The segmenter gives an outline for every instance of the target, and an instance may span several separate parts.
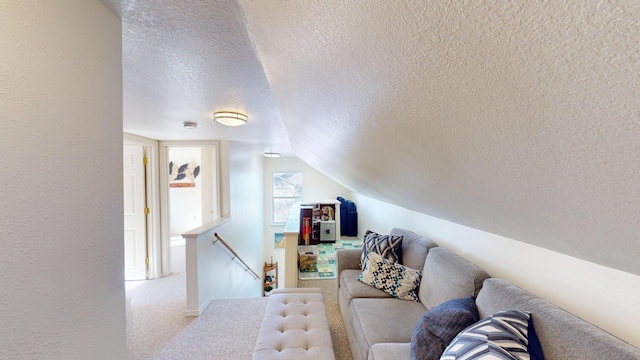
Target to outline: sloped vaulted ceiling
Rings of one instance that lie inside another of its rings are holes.
[[[458,1],[316,1],[242,0],[248,31],[252,37],[294,152],[301,159],[355,191],[403,207],[640,275],[640,9],[636,2]]]
[[[158,139],[224,139],[250,142],[295,155],[352,190],[392,204],[636,274],[640,274],[640,8],[637,1],[451,1],[261,0],[197,1],[101,0],[121,15],[123,24],[124,131]],[[239,129],[230,129],[211,123],[210,113],[231,107],[249,113],[251,122]],[[184,120],[199,121],[198,130],[189,132],[181,127]]]

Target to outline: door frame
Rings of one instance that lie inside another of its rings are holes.
[[[147,202],[147,206],[150,210],[147,216],[147,232],[148,236],[147,243],[147,252],[149,259],[149,266],[148,279],[153,279],[168,275],[162,273],[163,265],[163,252],[160,219],[160,200],[158,196],[159,190],[158,142],[152,139],[147,138],[127,133],[123,133],[123,141],[124,145],[139,145],[143,146],[145,156],[148,160],[147,167],[146,196]]]
[[[162,265],[161,272],[163,277],[171,274],[170,227],[170,207],[169,184],[168,147],[214,147],[216,155],[215,161],[216,171],[216,186],[213,190],[216,192],[217,204],[215,204],[219,218],[221,215],[220,210],[220,141],[216,140],[208,141],[174,141],[158,141],[159,176],[160,212],[162,259]]]

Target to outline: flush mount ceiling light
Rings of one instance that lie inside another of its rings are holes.
[[[218,123],[228,126],[240,126],[246,123],[248,118],[247,115],[241,113],[225,111],[217,112],[213,113],[214,120]]]
[[[184,127],[191,130],[194,129],[196,129],[198,127],[198,123],[197,122],[189,121],[184,121],[183,124]]]
[[[279,154],[281,153],[273,152],[264,152],[264,157],[269,157],[273,158],[282,156]]]

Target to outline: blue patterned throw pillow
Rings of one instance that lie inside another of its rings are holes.
[[[525,360],[536,359],[536,357],[531,357],[529,351],[529,336],[530,316],[530,312],[513,310],[499,312],[485,318],[461,332],[447,347],[440,359],[445,360],[466,359],[464,360],[485,359],[508,360]]]
[[[371,252],[366,256],[364,269],[358,278],[359,281],[384,291],[390,295],[397,298],[419,302],[418,296],[415,291],[420,284],[422,272],[385,259],[380,255],[374,252]]]
[[[478,321],[479,317],[473,296],[451,300],[432,308],[423,314],[415,326],[412,335],[410,344],[411,356],[411,360],[439,360],[448,344],[464,329]]]
[[[384,258],[393,262],[402,263],[402,257],[401,248],[403,237],[399,236],[383,235],[367,230],[365,234],[362,247],[361,260],[360,262],[361,268],[364,268],[365,258],[369,252],[374,252],[381,255]]]

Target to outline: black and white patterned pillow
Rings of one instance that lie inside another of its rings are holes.
[[[485,318],[463,330],[446,348],[440,360],[468,359],[525,360],[530,360],[528,349],[528,328],[530,313],[521,311],[512,310],[499,312]]]
[[[384,291],[394,297],[401,299],[419,302],[419,299],[416,290],[420,284],[422,272],[385,259],[375,252],[370,252],[366,257],[364,269],[357,279],[360,281]]]
[[[401,248],[403,236],[397,236],[383,235],[367,230],[363,242],[360,263],[361,270],[364,266],[366,257],[369,252],[374,252],[380,255],[384,258],[393,262],[402,263],[402,257]]]

